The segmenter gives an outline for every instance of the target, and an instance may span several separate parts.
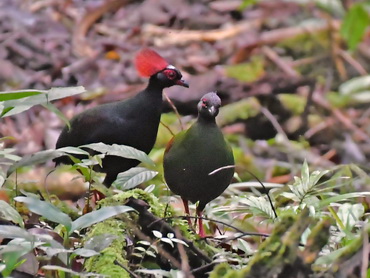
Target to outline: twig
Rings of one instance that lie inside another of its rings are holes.
[[[141,277],[137,275],[126,267],[127,266],[122,265],[121,263],[116,260],[115,259],[114,264],[115,264],[119,266],[129,273],[131,277],[135,278],[139,278]]]
[[[206,272],[210,271],[214,266],[218,264],[217,262],[212,262],[210,263],[205,265],[192,270],[191,273],[194,274]]]
[[[87,209],[85,210],[84,208],[84,213],[85,211],[87,212],[83,214],[85,214],[89,212],[90,212],[90,203],[91,193],[92,177],[91,178],[92,172],[92,168],[90,165],[89,170],[90,170],[89,175],[89,180],[88,182],[89,184],[87,198],[86,207]]]
[[[127,204],[137,210],[139,214],[139,224],[144,228],[149,231],[155,229],[159,230],[163,230],[163,229],[167,231],[167,233],[171,233],[175,234],[174,229],[166,222],[162,219],[155,216],[150,212],[149,212],[147,207],[137,199],[132,198]],[[195,254],[201,259],[208,263],[212,261],[209,257],[196,247],[194,246],[193,242],[189,241],[183,237],[179,239],[184,241]],[[157,222],[161,225],[154,226]]]
[[[263,46],[262,49],[262,51],[266,57],[279,67],[280,69],[290,77],[291,77],[297,78],[301,76],[294,70],[290,64],[286,62],[276,54],[276,52],[272,50],[269,46]]]
[[[149,227],[155,223],[161,220],[167,221],[168,220],[177,218],[181,218],[185,219],[189,218],[196,219],[201,219],[209,221],[216,223],[221,224],[228,227],[233,229],[241,233],[243,233],[243,231],[236,227],[232,225],[219,220],[211,219],[206,217],[190,216],[171,216],[173,217],[168,217],[160,219],[159,219],[155,221],[150,224],[149,223]]]
[[[189,260],[184,248],[183,244],[177,242],[177,245],[181,260],[181,271],[184,273],[185,277],[193,278],[195,277],[191,274],[190,269]],[[175,232],[176,238],[181,238],[181,235],[178,229],[175,229]]]
[[[264,185],[259,179],[259,178],[250,171],[248,170],[246,170],[249,174],[253,176],[261,185],[264,189],[267,196],[270,204],[275,216],[275,218],[278,218],[275,208],[273,205],[273,204],[266,187]]]
[[[337,32],[329,32],[330,45],[331,55],[338,73],[342,81],[347,80],[348,76],[344,63],[339,54],[340,50],[338,34]],[[330,16],[328,19],[328,23],[330,27],[329,29],[332,29],[332,19]]]
[[[46,0],[42,1],[38,1],[31,4],[28,10],[34,14],[35,14],[41,9],[53,6],[54,5],[58,4],[62,1],[54,0]]]
[[[216,169],[208,174],[210,176],[215,174],[218,173],[218,172],[226,169],[235,168],[235,165],[226,165],[228,166],[224,166]]]
[[[315,103],[328,110],[331,111],[338,121],[342,123],[347,128],[352,131],[360,137],[360,139],[370,143],[370,139],[368,135],[363,131],[355,125],[353,124],[351,120],[342,113],[338,108],[333,108],[316,90],[313,95],[313,99]]]
[[[159,122],[170,132],[172,136],[176,136],[175,135],[172,131],[168,125],[167,125],[162,121]]]
[[[143,240],[149,242],[150,242],[151,245],[156,246],[156,247],[158,250],[158,254],[159,254],[172,263],[175,268],[181,269],[181,265],[180,262],[169,253],[166,251],[148,236],[146,235],[134,225],[131,222],[128,218],[124,217],[125,219],[125,221],[128,225],[133,231],[136,236],[141,240]]]
[[[181,116],[178,111],[176,107],[172,101],[164,91],[163,94],[167,101],[170,105],[172,109],[173,109],[178,119],[181,129],[182,130],[184,130],[184,128],[183,124],[181,120]],[[173,134],[172,131],[171,134]]]
[[[366,70],[361,64],[361,63],[354,59],[348,52],[341,49],[338,50],[340,56],[345,60],[361,75],[366,75],[368,74]]]
[[[313,96],[314,89],[313,85],[310,85],[306,103],[304,109],[304,110],[301,115],[302,122],[302,126],[306,131],[308,128],[308,122],[309,110],[313,102],[312,98]]]
[[[264,115],[271,123],[278,133],[282,136],[283,136],[285,141],[289,141],[288,137],[285,132],[276,119],[271,113],[268,109],[262,106],[261,109],[261,111]]]
[[[369,237],[368,232],[366,228],[363,228],[363,232],[362,230],[363,236],[363,241],[362,256],[361,273],[361,277],[363,278],[367,277],[367,272],[369,264],[369,255],[370,251],[369,244]]]
[[[239,23],[238,24],[230,25],[224,28],[209,30],[178,30],[156,26],[157,25],[148,24],[144,26],[142,32],[144,36],[149,40],[153,41],[156,46],[184,45],[193,41],[202,41],[213,42],[237,36],[241,33],[260,28],[262,24],[262,19],[257,19],[252,21],[250,20]]]
[[[45,175],[44,184],[44,188],[48,197],[48,200],[50,200],[50,194],[47,184],[47,179],[49,176],[51,174],[57,169],[55,168],[53,169],[47,173],[46,177]]]
[[[266,237],[270,237],[271,235],[266,233],[250,232],[245,232],[241,234],[239,234],[239,235],[226,238],[225,238],[221,240],[221,243],[224,243],[228,241],[231,241],[236,239],[241,238],[245,236],[255,236]]]
[[[286,146],[288,147],[291,145],[288,137],[283,129],[276,119],[266,107],[261,106],[261,111],[264,115],[271,123],[276,130],[283,138],[283,140]],[[294,161],[290,154],[288,153],[287,152],[287,157],[290,164],[293,165],[294,165]],[[292,172],[293,174],[293,171]]]
[[[328,119],[319,123],[313,127],[307,130],[304,134],[304,138],[308,139],[315,135],[317,133],[333,125],[334,120],[332,119]]]
[[[300,66],[307,65],[307,64],[311,65],[315,63],[324,59],[328,58],[328,55],[326,54],[322,54],[312,57],[308,57],[299,59],[292,61],[289,63],[291,67],[295,68]]]

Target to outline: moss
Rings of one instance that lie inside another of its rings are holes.
[[[145,191],[139,188],[128,191],[126,191],[100,201],[98,205],[102,207],[106,206],[110,206],[121,205],[125,203],[127,199],[131,197],[142,200],[146,201],[150,206],[149,211],[155,215],[161,218],[169,218],[169,222],[171,226],[175,226],[179,228],[183,235],[189,240],[194,240],[198,237],[193,233],[188,231],[188,225],[186,221],[182,219],[176,217],[175,213],[172,207],[167,205],[166,203],[160,202],[158,198],[152,194]]]
[[[227,263],[222,263],[218,265],[217,265],[210,275],[209,278],[217,278],[221,277],[228,278],[232,278],[230,277],[236,278],[240,277],[239,273],[235,270],[230,267]]]
[[[114,263],[117,261],[121,264],[127,266],[128,262],[125,258],[125,254],[124,250],[125,244],[125,232],[126,226],[124,222],[119,220],[113,219],[109,219],[95,225],[88,233],[86,237],[86,241],[95,236],[103,234],[109,234],[116,235],[117,239],[114,240],[110,246],[101,251],[101,255],[88,258],[85,262],[85,269],[89,272],[95,272],[101,274],[109,275],[113,278],[125,278],[131,276],[119,266]]]
[[[308,216],[308,210],[303,210],[299,217],[292,215],[287,215],[283,216],[280,223],[276,225],[270,237],[263,242],[256,253],[249,261],[247,266],[239,270],[232,270],[222,265],[215,268],[210,277],[214,278],[221,277],[271,277],[276,274],[280,273],[284,266],[294,263],[297,256],[297,253],[300,237],[310,222],[310,218]]]
[[[51,195],[50,198],[50,202],[60,210],[70,216],[72,220],[76,220],[79,216],[80,217],[78,210],[61,200],[55,195]]]
[[[330,227],[330,222],[332,222],[328,219],[323,219],[323,220],[316,224],[312,230],[308,238],[307,239],[307,243],[303,252],[303,256],[302,257],[305,263],[307,264],[311,264],[317,259],[318,255],[321,250],[327,243],[329,239],[330,233],[329,229]]]
[[[90,258],[85,261],[85,271],[108,275],[119,278],[129,277],[129,274],[114,262],[117,261],[124,266],[128,266],[128,262],[125,257],[126,255],[124,250],[125,244],[125,236],[131,232],[127,230],[127,226],[125,221],[118,218],[111,218],[95,225],[91,228],[86,237],[86,241],[95,236],[103,234],[110,234],[118,236],[109,247],[103,250],[99,256],[95,256]],[[160,201],[157,197],[140,189],[134,189],[129,191],[123,192],[104,199],[98,202],[98,206],[101,207],[121,205],[125,204],[127,199],[131,197],[143,200],[150,205],[149,211],[160,218],[169,217],[169,221],[170,225],[178,227],[184,236],[186,238],[191,241],[201,249],[212,256],[217,252],[210,246],[203,241],[197,242],[198,236],[188,230],[188,226],[187,221],[179,218],[170,218],[176,215],[175,214],[173,208]],[[128,213],[127,217],[135,221],[137,215],[133,213]]]

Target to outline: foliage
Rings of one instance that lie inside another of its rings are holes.
[[[370,24],[370,16],[367,10],[368,3],[356,3],[351,6],[344,19],[341,28],[341,33],[344,38],[347,42],[351,50],[354,50],[363,38],[364,35],[367,28]]]
[[[193,90],[196,95],[198,88],[217,89],[224,103],[216,120],[233,145],[237,166],[234,184],[221,196],[206,206],[204,220],[209,239],[200,239],[183,217],[178,199],[170,195],[163,179],[161,162],[165,146],[173,134],[181,130],[175,112],[163,115],[156,146],[150,156],[131,147],[98,143],[83,146],[44,150],[28,155],[21,154],[9,141],[23,141],[3,134],[0,140],[0,187],[5,196],[0,202],[0,272],[3,277],[15,276],[15,271],[24,272],[32,276],[41,275],[48,277],[135,277],[184,277],[209,273],[210,277],[329,277],[351,277],[355,275],[369,276],[370,270],[362,258],[366,257],[364,243],[369,236],[369,194],[368,153],[359,151],[368,148],[368,110],[370,81],[367,60],[360,57],[368,57],[366,32],[370,24],[369,3],[359,2],[344,8],[350,1],[285,1],[281,3],[253,0],[243,0],[236,4],[226,1],[209,1],[212,12],[204,29],[213,28],[222,9],[226,9],[228,21],[223,20],[219,30],[207,30],[206,34],[192,30],[179,39],[171,41],[166,55],[171,56],[172,44],[183,45],[186,35],[191,35],[191,47],[185,49],[181,66],[193,76],[211,76],[210,80],[200,78]],[[18,118],[31,111],[49,110],[68,125],[68,121],[54,101],[85,92],[83,87],[66,87],[47,90],[34,89],[0,92],[0,115],[3,122]],[[75,164],[65,168],[83,182],[88,194],[72,201],[64,201],[49,192],[41,181],[33,191],[19,185],[18,177],[37,168],[51,169],[51,160],[67,154]],[[102,176],[94,171],[101,163],[105,155],[114,155],[139,160],[143,164],[118,175],[111,189],[101,185]],[[174,16],[162,34],[148,35],[145,24],[140,33],[147,34],[136,41],[157,45],[176,33],[167,27],[189,27]],[[91,28],[91,35],[97,30],[103,46],[109,42],[104,33],[122,33],[123,24],[109,24],[107,30],[103,19],[98,28]],[[258,29],[248,28],[239,34],[239,28],[259,14],[266,14]],[[95,65],[100,71],[99,78],[107,75],[101,65],[108,65],[110,73],[123,72],[112,66],[107,55]],[[118,48],[109,52],[124,61],[133,47],[128,40],[122,58]],[[233,34],[237,39],[212,40],[207,34]],[[124,62],[126,84],[133,85],[129,64]],[[63,78],[73,80],[76,76],[63,72]],[[185,117],[181,119],[187,127],[193,120]],[[249,180],[257,178],[262,180],[265,186]],[[182,107],[182,111],[191,112],[196,108]],[[83,65],[89,59],[73,60]],[[140,205],[134,209],[132,200],[137,200]],[[337,161],[358,161],[343,165]],[[200,26],[201,17],[191,26]],[[204,252],[191,257],[193,250]],[[10,43],[6,51],[14,55]],[[109,43],[104,49],[117,48]],[[272,129],[273,133],[266,136],[264,132]],[[291,132],[293,124],[299,126]],[[116,83],[117,77],[109,76]],[[197,274],[204,267],[205,273]],[[240,20],[245,15],[249,20]],[[200,61],[196,66],[191,61]],[[194,204],[190,208],[193,216]],[[136,38],[138,31],[131,34]]]
[[[228,66],[226,69],[227,76],[234,78],[243,82],[251,82],[259,79],[264,73],[264,61],[263,57],[255,56],[254,55],[252,59],[249,63],[245,63],[236,65]]]

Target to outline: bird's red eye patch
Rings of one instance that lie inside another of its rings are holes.
[[[207,107],[207,99],[203,98],[202,100],[201,98],[202,103],[202,107]]]
[[[167,77],[168,79],[172,80],[176,78],[177,76],[177,74],[174,70],[168,69],[164,71],[164,73]]]

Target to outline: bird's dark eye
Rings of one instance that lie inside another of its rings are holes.
[[[171,70],[166,70],[165,73],[168,78],[172,80],[175,79],[175,78],[177,75],[175,71]]]

